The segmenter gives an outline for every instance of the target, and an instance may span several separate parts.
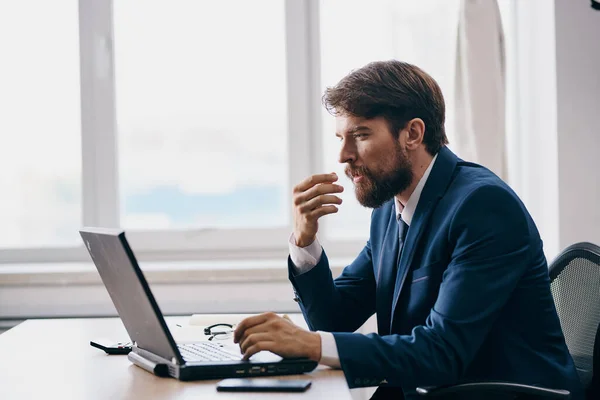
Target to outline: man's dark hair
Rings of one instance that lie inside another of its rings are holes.
[[[448,142],[444,127],[445,115],[444,99],[440,88],[432,77],[416,66],[395,60],[372,62],[361,68],[353,71],[341,80],[336,86],[327,88],[323,96],[323,104],[332,115],[348,114],[369,119],[382,116],[388,123],[390,130],[396,139],[411,118],[420,118],[424,121],[425,129],[423,141],[427,150],[431,155],[435,155]]]

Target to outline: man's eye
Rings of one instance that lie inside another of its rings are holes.
[[[367,135],[369,134],[363,133],[358,133],[360,134],[355,134],[352,136],[356,139],[363,139],[369,136]]]

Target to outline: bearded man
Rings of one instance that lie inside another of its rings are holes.
[[[285,357],[307,357],[329,366],[342,369],[350,387],[380,386],[372,398],[413,398],[416,387],[445,385],[471,381],[503,381],[570,390],[572,399],[582,399],[582,391],[571,355],[568,351],[551,294],[547,263],[539,233],[525,206],[507,184],[485,167],[459,159],[446,145],[444,98],[435,80],[416,66],[397,61],[374,62],[352,72],[324,94],[324,104],[336,118],[336,135],[340,140],[339,162],[346,164],[345,172],[353,181],[358,202],[373,209],[368,242],[352,264],[333,280],[326,254],[317,238],[318,218],[337,212],[341,199],[335,195],[343,190],[334,174],[313,175],[293,189],[294,231],[290,238],[289,277],[310,331],[306,331],[272,313],[249,317],[237,327],[234,337],[246,359],[260,350],[269,350]],[[353,333],[375,312],[377,316],[378,334]]]

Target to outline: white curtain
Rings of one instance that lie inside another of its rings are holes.
[[[499,9],[496,0],[461,0],[458,29],[456,64],[455,99],[455,135],[452,147],[463,160],[476,162],[487,167],[503,179],[507,180],[507,168],[505,144],[505,101],[506,91],[504,37]]]

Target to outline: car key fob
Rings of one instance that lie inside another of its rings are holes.
[[[97,348],[102,350],[111,355],[120,354],[128,354],[132,349],[132,342],[114,342],[107,340],[98,340],[90,341],[90,345]]]

